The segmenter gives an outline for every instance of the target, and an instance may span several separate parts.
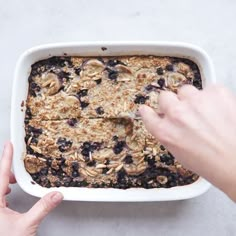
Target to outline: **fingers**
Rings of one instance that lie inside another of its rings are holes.
[[[27,223],[31,226],[38,225],[48,214],[50,212],[57,206],[60,204],[63,199],[63,195],[59,192],[53,192],[49,193],[39,200],[24,216]]]
[[[11,173],[11,167],[13,152],[13,148],[11,143],[9,142],[7,142],[4,147],[4,149],[0,163],[0,207],[4,207],[6,206],[5,195],[8,189],[9,182]]]
[[[179,103],[179,99],[178,99],[177,95],[172,92],[168,91],[162,91],[159,96],[159,103],[160,111],[165,114],[168,114],[171,107],[172,107]]]
[[[139,112],[141,116],[143,121],[146,128],[150,133],[156,137],[159,137],[158,128],[162,120],[162,118],[151,108],[145,105],[144,105],[139,108]]]
[[[193,86],[189,85],[186,85],[182,86],[182,87],[178,89],[178,93],[177,95],[180,100],[185,100],[193,97],[199,93],[199,90]]]

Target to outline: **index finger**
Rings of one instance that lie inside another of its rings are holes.
[[[13,152],[13,148],[11,143],[9,142],[8,142],[4,145],[4,149],[0,163],[0,207],[6,207],[5,194],[7,191],[7,190],[9,183],[11,172],[11,168]]]

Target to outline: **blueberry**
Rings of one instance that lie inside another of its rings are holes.
[[[174,69],[173,65],[171,64],[167,64],[165,68],[167,71],[173,71]]]
[[[161,162],[165,163],[167,165],[173,165],[174,163],[174,157],[169,153],[167,154],[162,154],[160,157]]]
[[[78,171],[74,170],[72,173],[72,175],[74,178],[79,176],[79,175]]]
[[[95,81],[97,85],[100,84],[101,84],[102,80],[101,78],[96,80]]]
[[[117,65],[118,64],[120,63],[116,60],[110,60],[112,59],[108,60],[107,65],[113,67]]]
[[[85,157],[89,157],[90,150],[86,148],[84,148],[83,150],[82,148],[81,154]]]
[[[83,89],[78,92],[77,93],[77,97],[80,97],[78,98],[83,97],[88,95],[88,89]]]
[[[112,139],[113,141],[117,141],[118,140],[118,136],[114,135]]]
[[[108,75],[109,79],[114,80],[116,80],[118,76],[118,72],[113,70],[109,70]]]
[[[147,161],[148,165],[151,166],[155,166],[156,162],[155,158],[154,157],[146,156],[144,160]]]
[[[73,161],[71,165],[71,166],[74,170],[78,170],[79,166],[78,162]]]
[[[82,68],[76,68],[75,70],[75,74],[80,75],[81,69]]]
[[[168,185],[169,187],[173,187],[177,186],[177,182],[173,181],[169,182]]]
[[[58,169],[57,172],[57,176],[63,177],[64,175],[65,177],[65,174],[63,170],[62,169]]]
[[[66,79],[70,79],[70,73],[69,72],[61,71],[58,73],[57,72],[58,77],[61,81],[65,78]]]
[[[54,182],[55,187],[60,187],[61,186],[61,182],[58,180]]]
[[[105,173],[109,171],[109,169],[107,168],[103,168],[102,170],[102,174],[107,174]]]
[[[31,135],[27,134],[24,139],[26,144],[27,144],[28,141],[30,137],[33,137]]]
[[[51,174],[55,176],[56,174],[57,176],[57,171],[56,170],[52,168],[51,170]]]
[[[91,151],[98,150],[99,150],[102,144],[98,142],[94,142],[91,146],[90,150],[91,148]]]
[[[104,110],[101,106],[95,109],[97,114],[100,115],[104,114]]]
[[[37,138],[33,136],[31,140],[31,143],[37,144],[38,143],[38,139]]]
[[[34,90],[40,91],[40,87],[38,86],[39,85],[34,82],[33,81],[30,85],[30,88]]]
[[[195,72],[194,75],[193,84],[196,88],[201,89],[202,89],[202,87],[201,76],[199,72]]]
[[[32,126],[28,125],[27,128],[30,133],[34,133],[34,134],[38,135],[42,134],[43,130],[40,128],[36,128]]]
[[[65,145],[61,145],[57,148],[61,151],[59,152],[65,152],[67,149]]]
[[[87,107],[89,104],[88,102],[81,101],[80,104],[82,109]]]
[[[42,179],[41,177],[41,183],[40,184],[45,187],[50,188],[51,187],[51,183],[50,182],[47,178],[43,177]]]
[[[43,175],[47,175],[48,173],[48,168],[46,166],[44,169],[43,167],[40,171],[40,174]]]
[[[160,145],[160,148],[163,152],[165,149],[166,148],[162,145]]]
[[[35,174],[31,174],[32,179],[36,181],[36,179],[39,179],[39,173],[33,173]]]
[[[125,141],[118,141],[113,148],[113,152],[116,154],[118,154],[122,152],[125,145],[126,144]]]
[[[191,177],[187,177],[185,180],[185,183],[188,184],[189,184],[193,183],[193,181]]]
[[[86,164],[91,167],[96,165],[96,161],[94,160],[91,161]]]
[[[163,68],[162,67],[158,67],[156,71],[158,75],[163,75],[164,73]]]
[[[85,180],[83,181],[81,181],[80,184],[81,187],[85,187],[89,185]]]
[[[145,89],[148,91],[150,91],[154,88],[153,87],[150,83],[149,85],[147,85]]]
[[[164,86],[165,86],[165,79],[164,78],[160,78],[160,80],[159,78],[157,82],[158,84],[161,88]]]
[[[65,187],[69,187],[72,180],[69,176],[63,178],[64,185]]]
[[[48,180],[44,186],[47,188],[51,188],[52,187],[50,181]]]
[[[124,183],[125,182],[125,178],[126,174],[125,170],[122,168],[119,172],[118,170],[117,177],[117,182],[120,183]]]
[[[64,157],[61,157],[60,160],[60,164],[63,165],[65,164],[66,160]]]
[[[193,84],[196,88],[201,89],[202,87],[201,82],[197,80],[195,80],[194,79]]]
[[[72,144],[72,141],[68,140],[65,139],[67,138],[61,138],[61,137],[57,140],[57,144],[60,146],[58,147],[61,152],[65,152],[66,151],[70,148],[71,148]]]
[[[69,185],[71,187],[76,187],[76,186],[80,187],[80,184],[79,186],[77,181],[71,181]]]
[[[124,160],[126,164],[130,164],[133,163],[133,160],[131,155],[127,155]]]
[[[31,111],[29,107],[27,107],[25,113],[28,118],[31,118],[32,116],[32,115]]]
[[[83,148],[90,149],[91,147],[91,143],[89,142],[84,142],[82,146]]]
[[[68,125],[69,125],[73,127],[74,127],[77,122],[77,119],[76,118],[72,118],[67,120]]]
[[[140,95],[136,95],[136,97],[134,101],[134,103],[139,104],[145,104],[146,100],[150,97],[148,96],[146,96],[146,97],[142,95],[138,94]]]
[[[108,159],[106,159],[104,164],[107,165],[111,164],[110,163],[110,160]]]

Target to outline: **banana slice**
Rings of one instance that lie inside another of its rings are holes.
[[[137,166],[134,164],[126,165],[128,164],[124,165],[124,167],[125,171],[130,175],[137,175],[141,174],[146,170],[147,166],[143,163],[142,164]]]
[[[118,76],[117,81],[130,81],[132,78],[133,77],[133,73],[131,69],[123,65],[119,64],[115,66],[116,71],[118,72]]]
[[[25,167],[27,171],[31,174],[37,173],[38,172],[44,167],[46,167],[46,162],[43,161],[39,159],[29,155],[28,154],[24,160]]]
[[[45,81],[42,85],[43,88],[47,88],[47,92],[45,92],[49,95],[53,95],[57,93],[60,89],[61,87],[61,83],[57,75],[53,73],[48,73],[45,77],[44,79]]]
[[[168,87],[174,90],[175,90],[186,81],[187,81],[187,79],[183,74],[176,72],[168,72],[166,73],[166,77],[167,87]]]
[[[105,69],[105,65],[100,61],[96,59],[93,59],[89,60],[84,64],[83,69],[81,75],[81,77],[87,76],[91,77],[96,75],[100,73]]]

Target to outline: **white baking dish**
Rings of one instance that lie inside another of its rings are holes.
[[[212,64],[206,53],[201,49],[195,46],[183,43],[157,42],[86,42],[82,43],[60,43],[35,47],[28,50],[20,57],[17,63],[15,71],[15,75],[12,94],[11,121],[11,137],[14,147],[14,155],[13,166],[16,178],[18,183],[24,191],[32,195],[40,197],[53,190],[57,190],[62,192],[65,200],[88,201],[134,202],[141,201],[163,201],[187,199],[195,197],[205,192],[209,189],[210,185],[205,179],[199,178],[195,183],[185,186],[169,188],[170,189],[136,189],[134,188],[125,190],[113,189],[94,189],[70,187],[50,188],[50,189],[42,187],[37,184],[31,184],[32,178],[25,170],[22,157],[25,150],[24,135],[25,137],[24,126],[24,113],[22,111],[21,103],[26,100],[28,87],[28,76],[30,72],[31,64],[39,60],[52,56],[72,55],[87,56],[142,55],[177,56],[190,59],[197,63],[200,69],[203,80],[203,86],[209,83],[215,82],[215,76]]]

